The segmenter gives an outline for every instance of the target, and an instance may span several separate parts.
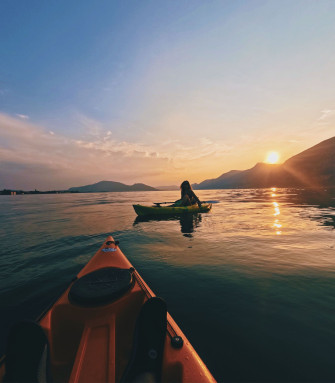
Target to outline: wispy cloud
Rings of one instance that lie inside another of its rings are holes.
[[[335,115],[335,109],[326,109],[321,111],[321,115],[318,120],[319,121],[323,121],[323,122],[331,117]]]
[[[192,182],[200,182],[205,179],[217,177],[224,172],[233,169],[245,169],[262,160],[265,155],[265,147],[269,150],[280,148],[281,157],[285,159],[315,144],[315,135],[306,135],[306,131],[300,133],[305,136],[288,134],[271,136],[264,133],[260,136],[257,132],[247,135],[242,135],[235,141],[226,141],[205,135],[193,136],[186,140],[184,135],[173,134],[168,139],[165,132],[150,136],[144,135],[141,140],[132,142],[119,139],[111,126],[80,115],[80,134],[75,137],[66,135],[33,123],[29,120],[10,116],[0,113],[0,188],[37,189],[60,189],[87,184],[103,180],[112,180],[127,183],[143,182],[151,185],[178,184],[184,179],[188,179]]]
[[[112,131],[96,121],[86,118],[81,119],[90,135],[85,134],[79,138],[72,138],[58,134],[45,128],[29,122],[24,118],[14,118],[4,114],[0,114],[0,187],[31,188],[49,189],[54,188],[65,188],[106,179],[129,183],[138,182],[157,183],[173,182],[177,179],[184,178],[187,173],[193,178],[208,167],[211,159],[231,149],[207,138],[200,138],[187,145],[182,141],[174,140],[152,144],[140,142],[130,142],[115,139]]]
[[[29,118],[29,116],[28,115],[20,114],[16,114],[16,116],[23,120],[28,120]]]

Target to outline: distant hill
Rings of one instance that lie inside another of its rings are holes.
[[[157,186],[156,188],[161,191],[172,191],[179,190],[179,186],[175,185],[170,185],[166,186]]]
[[[292,157],[282,164],[273,165],[264,163],[258,163],[253,168],[242,171],[233,170],[223,174],[217,178],[206,180],[198,184],[192,185],[196,189],[213,189],[236,188],[255,188],[278,187],[310,187],[335,186],[335,136],[318,144]]]
[[[69,192],[79,192],[83,193],[98,192],[115,192],[138,191],[154,191],[159,190],[152,187],[141,183],[137,183],[132,185],[127,185],[119,182],[109,181],[100,181],[100,182],[90,185],[68,188]]]

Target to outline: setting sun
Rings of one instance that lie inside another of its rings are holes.
[[[265,160],[266,163],[273,164],[278,163],[279,158],[279,154],[276,152],[269,152]]]

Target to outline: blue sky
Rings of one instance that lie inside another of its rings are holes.
[[[184,178],[196,183],[233,169],[245,169],[264,159],[269,150],[278,151],[282,161],[304,149],[334,135],[335,113],[335,2],[322,0],[235,1],[146,1],[29,1],[3,0],[0,4],[0,46],[2,54],[0,60],[0,188],[62,188],[96,182],[104,179],[129,183],[144,182],[154,186],[180,183]]]

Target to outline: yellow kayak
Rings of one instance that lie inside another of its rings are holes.
[[[151,215],[170,215],[188,213],[201,213],[210,211],[212,204],[210,203],[203,203],[200,208],[197,204],[189,206],[146,206],[138,204],[132,205],[135,211],[138,216]]]

